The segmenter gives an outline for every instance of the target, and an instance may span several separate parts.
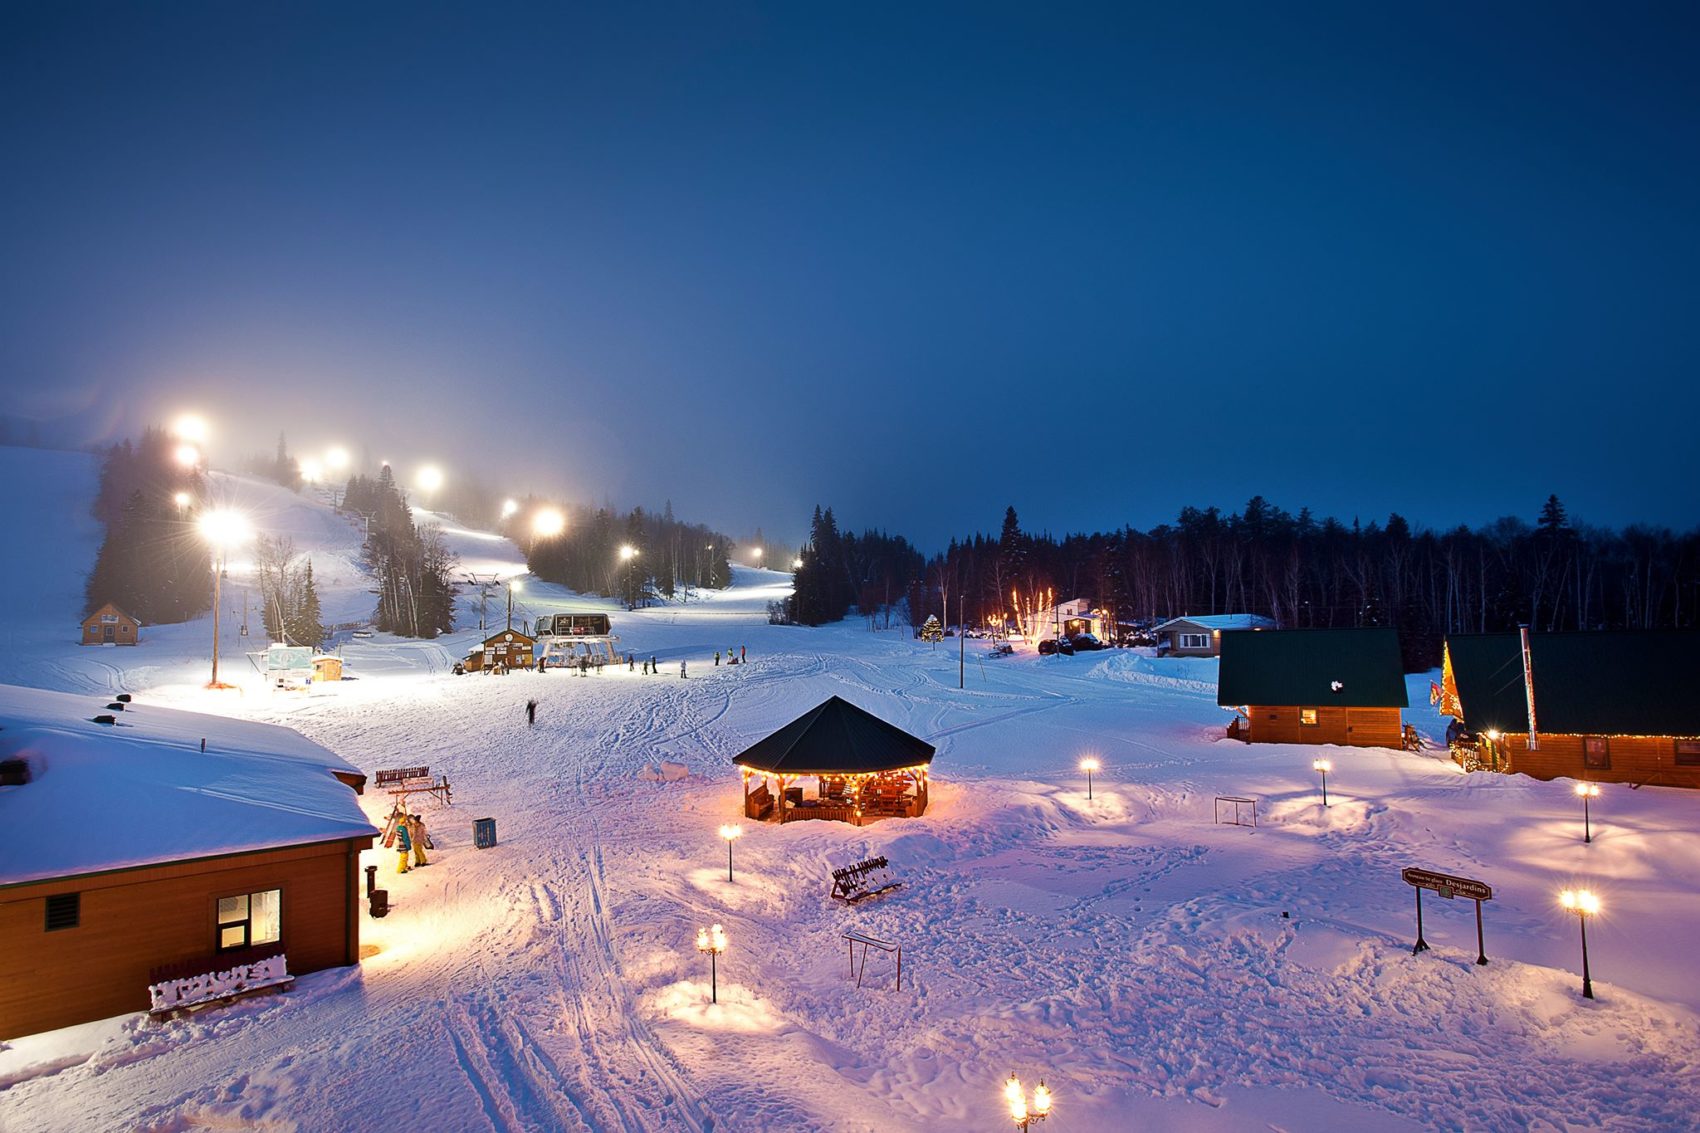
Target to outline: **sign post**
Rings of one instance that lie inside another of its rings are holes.
[[[1491,887],[1480,881],[1414,868],[1405,868],[1401,873],[1402,879],[1416,889],[1417,940],[1413,948],[1413,956],[1429,948],[1423,936],[1421,892],[1425,889],[1436,891],[1444,900],[1460,896],[1475,901],[1476,921],[1478,944],[1478,965],[1487,965],[1483,929],[1482,902],[1493,898]]]

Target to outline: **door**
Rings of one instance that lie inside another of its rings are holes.
[[[115,643],[115,626],[110,624],[102,625],[102,643]]]

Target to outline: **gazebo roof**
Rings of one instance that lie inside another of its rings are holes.
[[[835,695],[828,700],[745,750],[732,761],[738,766],[783,775],[862,774],[903,769],[930,764],[935,747]]]

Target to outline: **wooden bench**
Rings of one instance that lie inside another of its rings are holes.
[[[247,996],[290,989],[295,977],[288,973],[286,955],[280,951],[254,958],[251,950],[240,959],[234,954],[162,966],[152,970],[148,989],[150,997],[149,1016],[167,1019],[178,1012],[230,1002]]]
[[[749,794],[746,799],[746,817],[757,820],[765,820],[770,816],[774,808],[776,800],[764,782],[754,791]]]
[[[830,896],[850,904],[865,898],[900,887],[902,882],[893,876],[889,863],[885,857],[880,856],[837,869],[832,870],[833,884]]]

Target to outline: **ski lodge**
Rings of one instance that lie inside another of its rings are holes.
[[[81,644],[86,646],[107,644],[134,645],[139,642],[141,623],[120,609],[109,601],[83,619]]]
[[[341,758],[290,729],[129,703],[105,715],[103,705],[87,697],[0,685],[0,1040],[150,1008],[150,983],[230,969],[283,955],[291,975],[358,963],[361,902],[358,857],[377,833],[356,800],[366,776]]]
[[[1593,631],[1529,635],[1527,656],[1519,632],[1448,636],[1445,646],[1438,710],[1457,719],[1460,732],[1450,745],[1455,759],[1468,768],[1527,774],[1542,780],[1566,777],[1593,781],[1700,787],[1700,650],[1692,631]]]
[[[743,775],[745,817],[758,820],[775,819],[780,823],[811,819],[837,820],[859,825],[876,817],[920,817],[927,808],[929,768],[935,752],[934,746],[840,698],[835,696],[745,750],[733,760]],[[805,798],[804,781],[814,780],[814,796]]]
[[[1255,743],[1331,744],[1399,748],[1405,741],[1401,712],[1408,704],[1397,630],[1388,628],[1281,630],[1225,633],[1221,640],[1218,705],[1239,710],[1228,736]]]
[[[463,663],[466,671],[530,669],[534,667],[534,639],[521,631],[509,629],[491,635],[469,653]]]

